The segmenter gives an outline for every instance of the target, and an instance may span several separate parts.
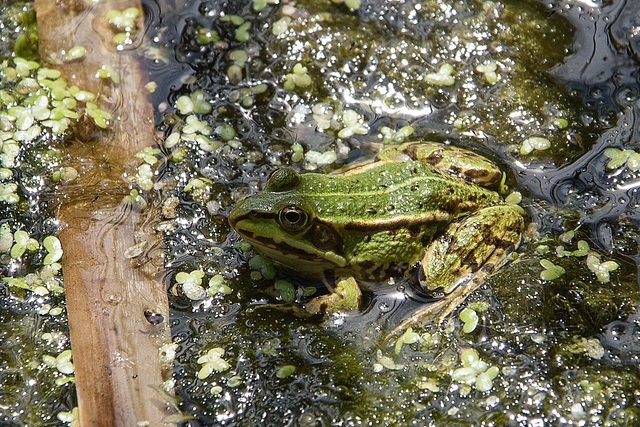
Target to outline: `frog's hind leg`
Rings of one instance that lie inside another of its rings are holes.
[[[520,241],[525,221],[515,207],[508,205],[496,205],[482,209],[458,222],[450,225],[446,232],[428,247],[421,263],[422,277],[419,282],[423,288],[430,291],[443,290],[444,298],[431,304],[420,310],[402,325],[428,320],[432,320],[438,324],[467,298],[469,294],[479,287],[485,278],[508,260],[508,255],[516,249]]]

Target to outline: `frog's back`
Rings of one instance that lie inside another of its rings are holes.
[[[333,222],[349,222],[358,217],[360,224],[375,224],[386,219],[415,221],[417,216],[431,217],[446,222],[466,212],[471,212],[498,200],[498,195],[494,192],[464,181],[452,179],[428,165],[418,161],[381,161],[350,171],[344,175],[305,174],[297,189],[300,195],[304,197],[314,206],[319,219],[329,219]]]

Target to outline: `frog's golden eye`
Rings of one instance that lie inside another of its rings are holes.
[[[299,231],[305,228],[308,222],[308,216],[306,212],[296,206],[287,206],[281,210],[278,216],[278,219],[282,227],[287,231],[294,232]]]

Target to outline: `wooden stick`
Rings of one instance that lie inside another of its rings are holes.
[[[159,425],[167,414],[166,405],[157,391],[163,384],[163,368],[159,352],[161,346],[170,342],[167,295],[158,269],[145,273],[124,256],[127,249],[142,240],[153,242],[160,238],[140,225],[150,223],[139,211],[120,202],[129,192],[129,183],[123,179],[123,173],[134,174],[136,164],[131,160],[136,152],[154,143],[153,111],[144,84],[146,80],[132,51],[118,51],[110,42],[113,33],[104,17],[109,9],[139,8],[138,34],[144,33],[141,4],[137,1],[104,1],[100,2],[35,0],[42,61],[65,57],[60,53],[80,44],[87,49],[86,55],[76,63],[62,62],[51,67],[59,69],[69,84],[100,95],[100,108],[111,109],[114,118],[109,130],[79,137],[67,149],[79,174],[77,182],[63,190],[63,200],[59,208],[60,236],[64,252],[63,271],[81,422],[82,426],[114,426]],[[104,64],[112,66],[121,76],[121,84],[103,83],[94,73]],[[145,310],[160,314],[164,320],[155,326],[146,319]]]

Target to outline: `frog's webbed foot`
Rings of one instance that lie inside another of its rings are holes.
[[[339,280],[329,294],[313,298],[304,305],[306,311],[313,314],[322,313],[331,313],[343,310],[356,310],[360,308],[362,293],[354,277],[350,277],[346,279]]]

